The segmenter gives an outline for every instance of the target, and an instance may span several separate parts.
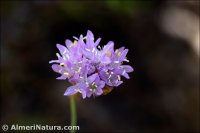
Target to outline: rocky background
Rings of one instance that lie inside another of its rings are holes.
[[[135,71],[130,74],[131,79],[126,81],[121,85],[110,93],[108,95],[84,100],[80,99],[77,100],[78,119],[78,124],[81,130],[78,132],[92,132],[96,131],[101,132],[199,132],[199,126],[199,27],[199,2],[196,0],[187,0],[161,1],[157,0],[140,2],[128,0],[98,1],[47,1],[32,1],[2,0],[1,5],[1,46],[0,50],[1,60],[1,89],[0,94],[1,124],[15,124],[30,125],[34,124],[63,125],[70,125],[69,98],[62,96],[69,84],[67,81],[61,81],[54,79],[59,75],[52,71],[48,61],[56,58],[55,53],[57,52],[56,43],[64,44],[66,38],[72,39],[72,36],[77,36],[81,34],[86,34],[88,28],[94,33],[95,37],[102,37],[101,46],[111,40],[115,42],[115,49],[124,46],[129,48],[128,58]]]

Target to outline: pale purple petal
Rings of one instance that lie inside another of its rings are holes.
[[[88,82],[91,83],[95,80],[98,75],[96,72],[95,74],[94,74],[89,77],[88,78]]]
[[[95,94],[98,96],[102,94],[103,93],[102,89],[98,88],[98,90],[97,88]]]
[[[126,72],[132,72],[134,69],[129,65],[124,65],[122,66]]]
[[[66,96],[72,95],[78,92],[76,90],[75,92],[76,86],[71,86],[69,87],[68,87],[64,94]]]
[[[93,48],[94,46],[94,37],[93,33],[89,30],[87,32],[87,37],[86,44],[87,44],[89,48]]]
[[[75,83],[79,82],[80,78],[78,74],[74,74],[74,76],[70,78],[69,77],[69,82],[74,84]]]
[[[61,54],[64,54],[68,51],[67,48],[62,45],[58,44],[56,44],[56,45],[59,50]]]
[[[107,64],[111,63],[111,61],[110,57],[109,57],[106,55],[103,56],[101,61],[103,62],[101,63]]]
[[[122,47],[118,49],[119,52],[123,52],[125,48],[126,47]]]
[[[65,45],[66,45],[69,50],[70,48],[70,46],[73,42],[71,40],[67,39],[65,41]]]
[[[99,44],[101,40],[101,38],[98,38],[94,44],[95,48],[98,44],[99,46]]]
[[[83,99],[86,98],[86,94],[87,96],[86,91],[87,87],[85,83],[86,82],[82,82],[78,84],[78,86],[80,89]]]
[[[125,49],[121,54],[119,58],[120,63],[121,62],[125,60],[123,59],[125,59],[128,52],[128,49]]]
[[[122,84],[123,82],[124,81],[119,81],[114,85],[117,86],[118,86]]]
[[[125,78],[130,79],[129,75],[127,73],[123,73],[125,74],[122,74]]]
[[[52,67],[52,68],[55,72],[60,73],[62,71],[62,67],[61,66],[57,64],[53,64]]]
[[[56,79],[60,80],[64,80],[68,77],[65,75],[61,75],[61,76],[56,78]]]
[[[87,32],[87,38],[88,36],[87,40],[88,38],[91,39],[89,38],[94,39],[94,37],[93,33],[89,30]]]
[[[98,89],[102,89],[105,85],[105,82],[104,81],[100,81],[98,85]]]
[[[108,78],[108,76],[105,71],[100,71],[99,74],[100,78],[104,80],[105,82]]]
[[[87,97],[91,97],[92,93],[93,95],[92,91],[88,90],[87,95]]]
[[[108,53],[106,52],[110,52],[110,55],[112,51],[113,52],[114,47],[114,43],[111,41],[110,40],[107,44],[107,46],[106,44],[103,48],[102,55],[103,53],[103,55]]]

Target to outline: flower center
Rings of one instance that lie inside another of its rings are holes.
[[[95,92],[96,88],[98,87],[95,83],[94,81],[90,86],[90,91]]]

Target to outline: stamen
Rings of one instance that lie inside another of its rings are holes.
[[[97,51],[95,51],[95,55],[97,55]]]
[[[125,59],[124,60],[124,61],[129,62],[129,60]]]
[[[74,42],[74,46],[75,45],[79,42],[75,40]]]
[[[94,87],[95,83],[95,82],[93,82],[92,84]]]
[[[78,40],[78,38],[74,36],[72,37],[77,40]]]
[[[119,61],[114,61],[114,63],[119,63]]]
[[[86,48],[85,49],[90,52],[90,49]]]
[[[68,51],[65,49],[63,53],[64,54]]]
[[[99,87],[95,84],[95,86],[94,84],[95,88]]]
[[[81,67],[79,67],[78,71],[80,74]]]
[[[111,52],[109,51],[107,51],[107,54],[110,58],[111,56]]]
[[[72,42],[69,47],[72,47],[74,44]]]
[[[70,44],[70,47],[77,45],[78,42],[75,40],[74,43]]]
[[[121,52],[117,52],[119,53],[116,55],[120,56],[121,54]]]
[[[61,57],[59,53],[56,53],[56,55],[59,59]]]
[[[92,54],[95,50],[95,49],[94,47],[92,50]]]
[[[117,76],[119,81],[121,80],[121,77],[119,75]]]
[[[60,63],[60,66],[64,66],[65,65],[62,61],[62,63]]]
[[[69,75],[69,73],[67,72],[65,72],[64,75]]]

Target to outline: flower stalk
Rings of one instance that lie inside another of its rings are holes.
[[[76,126],[77,122],[77,115],[76,106],[76,102],[75,95],[71,95],[70,98],[70,110],[71,122],[70,123],[72,127],[75,126]],[[75,130],[70,130],[70,133],[75,133]]]

